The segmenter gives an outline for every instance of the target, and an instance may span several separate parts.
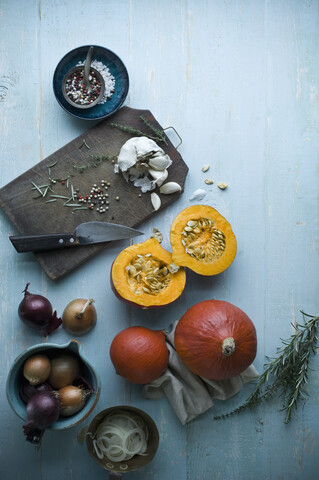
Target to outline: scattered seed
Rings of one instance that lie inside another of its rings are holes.
[[[203,166],[201,170],[203,171],[201,172],[205,172],[204,173],[208,171],[210,167],[207,163],[206,165]]]
[[[218,183],[218,188],[219,188],[223,190],[227,188],[228,184],[223,182],[219,182],[221,183]]]
[[[205,184],[210,185],[214,183],[212,179],[207,178],[206,180],[205,178]]]

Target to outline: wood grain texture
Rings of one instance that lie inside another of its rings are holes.
[[[140,190],[124,179],[123,174],[114,174],[114,164],[124,143],[134,136],[110,125],[114,123],[131,127],[147,133],[153,133],[141,122],[140,115],[156,128],[162,129],[149,111],[133,109],[126,106],[121,109],[113,116],[101,122],[53,153],[0,190],[0,205],[21,235],[35,235],[73,232],[76,226],[82,223],[92,221],[106,221],[131,227],[135,227],[156,213],[150,200],[150,193],[139,196]],[[80,246],[74,251],[67,250],[36,253],[37,258],[49,277],[55,280],[68,273],[105,248],[107,244]],[[183,191],[188,168],[170,140],[166,137],[167,145],[163,145],[172,162],[167,180],[177,182]],[[109,187],[103,187],[103,192],[108,194],[108,210],[103,214],[99,213],[96,208],[90,211],[87,204],[80,203],[79,199],[89,195],[94,185],[100,187],[103,179],[109,183]],[[182,193],[168,195],[161,195],[161,206],[159,211],[174,202]],[[86,210],[75,210],[74,205],[86,207]],[[73,194],[74,200],[69,201]],[[105,156],[105,160],[98,160]]]
[[[131,324],[162,328],[181,317],[187,308],[198,301],[214,298],[230,301],[244,310],[256,324],[258,338],[258,348],[255,366],[261,371],[267,355],[273,355],[282,338],[288,338],[293,330],[291,323],[301,319],[300,308],[314,315],[319,313],[319,222],[318,162],[319,140],[319,5],[317,0],[175,0],[109,0],[105,2],[82,0],[76,4],[62,0],[41,0],[30,2],[0,0],[0,159],[1,186],[5,185],[88,129],[87,123],[70,117],[56,103],[52,90],[52,76],[57,63],[66,52],[77,46],[91,43],[103,45],[117,53],[127,66],[130,77],[130,90],[126,105],[149,109],[162,126],[174,125],[184,140],[180,152],[190,169],[182,196],[168,208],[142,224],[146,239],[155,225],[164,232],[163,246],[169,249],[169,227],[177,213],[192,203],[188,200],[195,189],[202,188],[208,192],[203,202],[216,208],[229,220],[238,240],[238,252],[232,267],[215,278],[203,278],[188,271],[186,289],[175,305],[153,312],[130,309],[118,301],[111,292],[108,277],[113,259],[128,242],[112,245],[58,282],[50,280],[32,254],[17,255],[6,237],[16,233],[7,217],[1,212],[1,238],[0,260],[3,283],[0,300],[1,388],[0,478],[4,480],[105,479],[107,473],[92,461],[76,437],[82,426],[63,432],[46,432],[41,450],[36,450],[23,439],[21,422],[10,409],[5,396],[5,380],[12,361],[27,346],[49,340],[61,344],[70,338],[62,328],[48,339],[39,337],[21,324],[16,311],[26,283],[31,282],[30,291],[47,296],[60,314],[71,299],[78,297],[94,297],[98,315],[96,328],[81,339],[84,354],[100,373],[102,389],[96,412],[113,405],[126,404],[144,409],[156,422],[160,435],[159,451],[153,461],[141,471],[130,472],[127,479],[230,480],[317,480],[319,468],[319,368],[318,357],[313,358],[308,387],[309,398],[299,408],[290,424],[285,426],[280,399],[276,398],[255,410],[222,422],[213,422],[213,416],[237,406],[250,394],[251,386],[247,385],[242,392],[226,402],[216,401],[212,409],[185,427],[181,425],[166,400],[150,401],[142,398],[140,386],[132,386],[116,375],[108,357],[108,349],[115,334]],[[228,188],[222,192],[217,186],[218,181],[228,182]],[[205,176],[200,169],[206,162],[212,166]],[[204,184],[206,176],[215,180],[211,187]]]

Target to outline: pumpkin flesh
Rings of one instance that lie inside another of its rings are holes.
[[[194,205],[183,210],[175,219],[171,227],[170,237],[172,248],[172,256],[173,262],[177,265],[187,267],[199,274],[206,275],[214,275],[222,272],[231,264],[235,257],[237,248],[237,244],[235,236],[228,221],[213,208],[205,205]]]
[[[251,365],[256,355],[257,345],[256,330],[251,320],[241,309],[227,302],[214,300],[207,300],[199,303],[190,308],[183,316],[177,324],[174,337],[176,351],[187,368],[199,376],[213,380],[221,380],[230,378],[239,374]]]
[[[184,269],[180,268],[176,273],[172,273],[168,270],[172,262],[172,257],[170,252],[166,251],[155,238],[151,238],[144,242],[133,245],[123,250],[116,258],[113,264],[111,272],[111,282],[114,293],[121,299],[132,305],[137,305],[147,308],[166,305],[174,301],[180,296],[184,289],[186,281],[186,275]]]

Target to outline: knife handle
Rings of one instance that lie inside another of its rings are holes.
[[[9,238],[15,248],[19,253],[26,252],[36,252],[57,249],[68,247],[77,246],[79,243],[75,236],[71,234],[51,234],[47,235],[27,236],[10,236]]]

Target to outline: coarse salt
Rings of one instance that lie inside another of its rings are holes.
[[[95,69],[100,73],[103,78],[105,85],[105,90],[103,96],[99,102],[99,104],[104,104],[111,97],[114,92],[115,88],[115,80],[114,76],[110,73],[109,68],[100,61],[94,60],[93,60],[91,64],[91,67]],[[84,62],[79,62],[76,66],[80,66],[84,65]]]

